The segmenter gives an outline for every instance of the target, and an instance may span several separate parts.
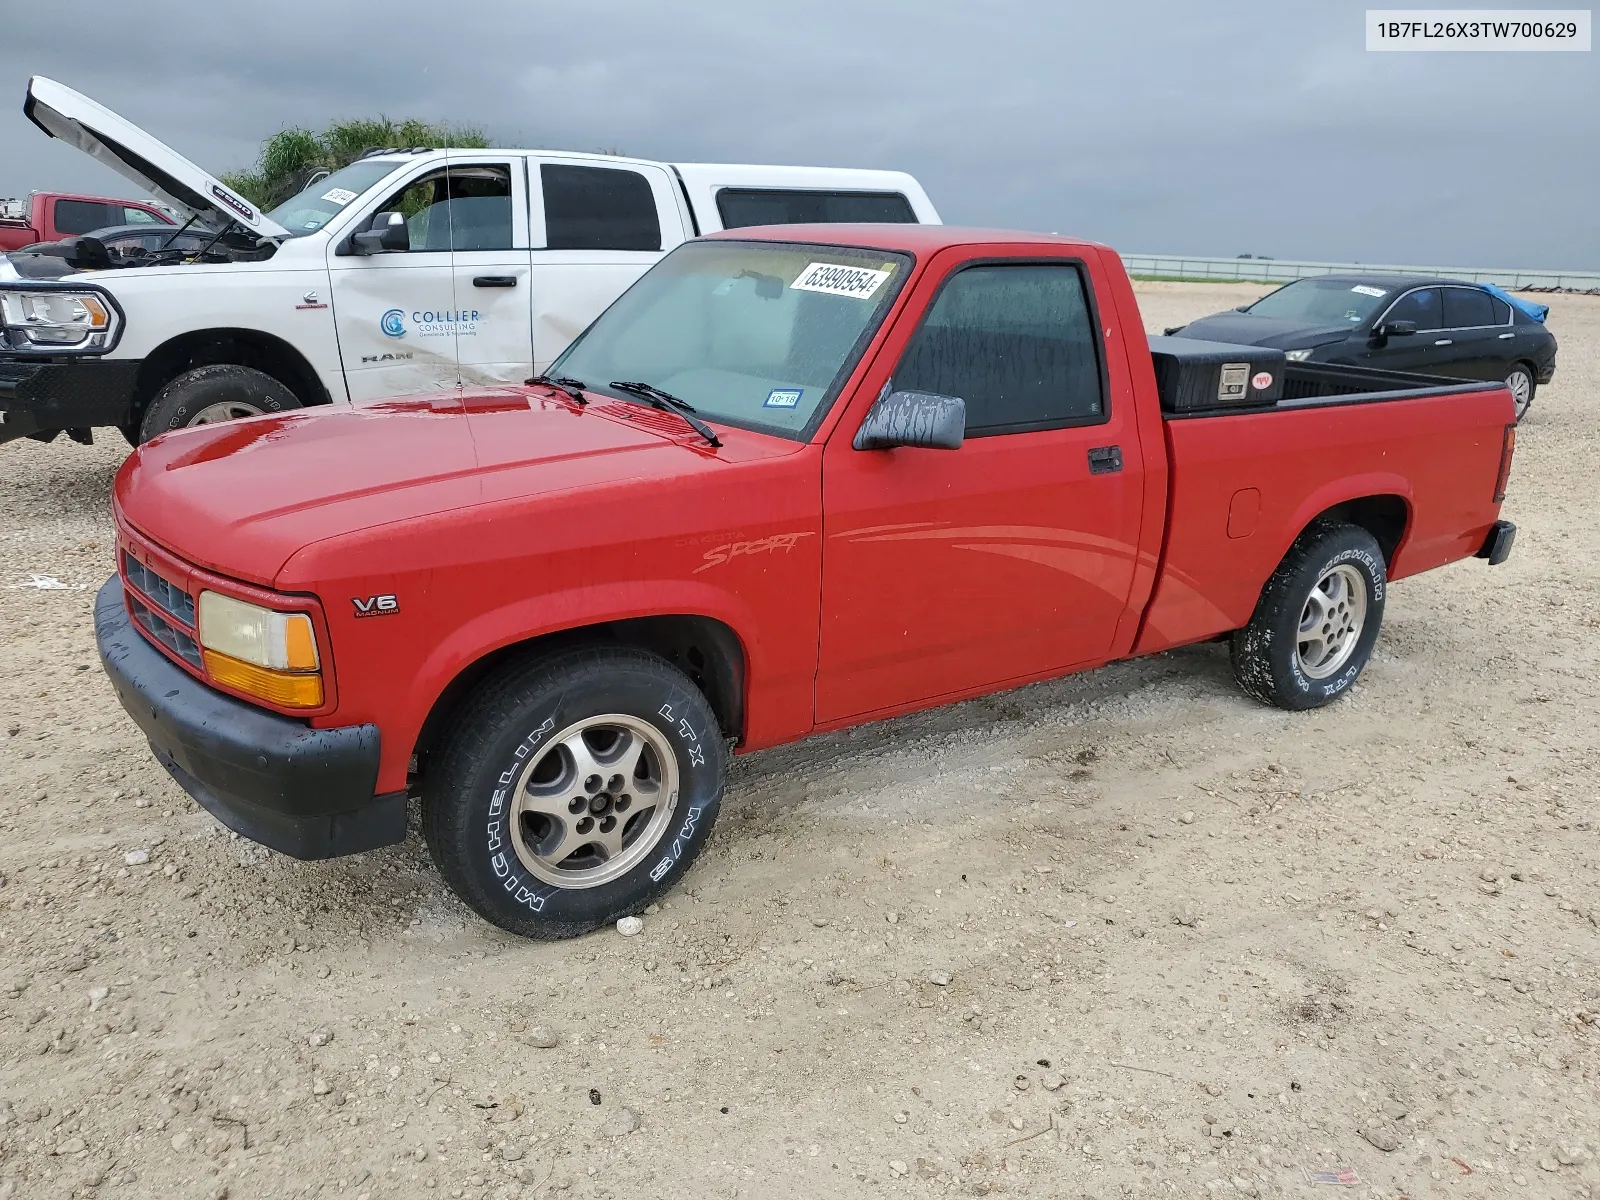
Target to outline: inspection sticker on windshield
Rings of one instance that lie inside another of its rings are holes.
[[[1365,285],[1355,285],[1350,289],[1352,292],[1375,298],[1380,298],[1386,295],[1386,290]]]
[[[792,289],[869,299],[890,275],[888,271],[818,262],[814,262],[807,266],[790,286]]]
[[[776,389],[771,391],[764,403],[764,407],[788,409],[796,408],[803,393],[803,389]]]
[[[334,188],[323,194],[320,199],[344,206],[357,197],[358,193],[342,188]]]

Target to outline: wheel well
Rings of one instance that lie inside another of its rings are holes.
[[[718,620],[694,615],[665,615],[615,621],[546,635],[505,646],[478,659],[458,674],[438,697],[423,724],[414,749],[420,761],[427,755],[447,720],[486,676],[519,663],[528,664],[553,652],[584,645],[629,646],[657,653],[685,673],[706,697],[725,736],[737,739],[743,735],[745,660],[741,642],[732,629]]]
[[[1359,526],[1371,534],[1378,543],[1384,555],[1386,566],[1391,566],[1394,555],[1402,541],[1408,526],[1409,507],[1403,497],[1391,494],[1358,498],[1335,505],[1320,514],[1317,519],[1348,523]]]
[[[281,338],[255,330],[228,328],[192,331],[164,343],[145,358],[136,377],[130,421],[136,425],[154,396],[173,378],[196,367],[221,364],[247,366],[272,376],[292,391],[303,406],[327,404],[332,400],[313,368],[300,351]]]

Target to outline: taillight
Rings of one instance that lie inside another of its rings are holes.
[[[1493,498],[1496,504],[1505,500],[1507,492],[1507,485],[1516,443],[1516,423],[1506,425],[1504,430],[1501,456]]]

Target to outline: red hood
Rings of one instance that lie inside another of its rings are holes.
[[[798,450],[800,445],[731,429],[722,451],[711,453],[675,416],[598,398],[583,410],[530,390],[508,388],[363,406],[324,408],[203,427],[169,434],[137,450],[118,472],[114,498],[124,520],[178,556],[224,575],[270,587],[288,558],[304,546],[341,534],[499,500],[685,471],[713,469],[723,462]]]

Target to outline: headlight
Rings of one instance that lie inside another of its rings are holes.
[[[316,708],[324,702],[319,655],[311,620],[307,614],[277,612],[208,590],[199,596],[197,630],[207,674],[217,682],[251,694],[283,707]]]
[[[1290,350],[1285,353],[1286,360],[1290,362],[1300,362],[1307,361],[1313,352],[1313,349],[1297,349],[1295,350]]]
[[[34,353],[102,353],[112,348],[121,328],[121,314],[109,295],[97,288],[65,286],[29,287],[10,282],[0,290],[0,349]]]

